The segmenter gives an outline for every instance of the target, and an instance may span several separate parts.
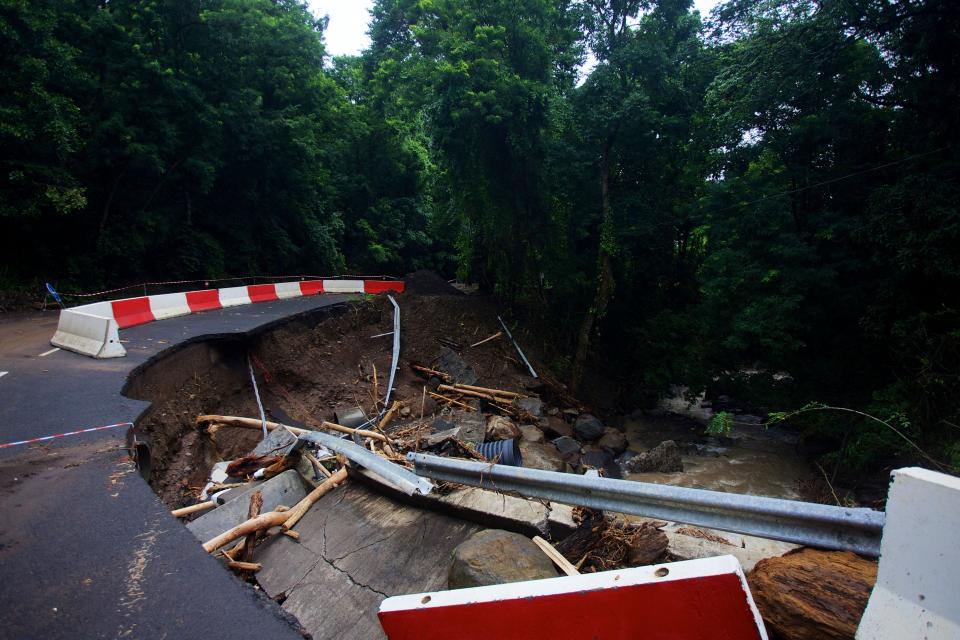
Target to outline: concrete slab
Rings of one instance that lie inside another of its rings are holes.
[[[445,589],[449,562],[453,549],[481,527],[464,521],[396,502],[353,481],[323,497],[298,524],[299,544],[281,535],[258,547],[255,558],[263,567],[256,577],[268,596],[286,595],[283,608],[296,616],[316,640],[328,638],[384,638],[376,613],[380,603],[385,597],[424,590]]]
[[[262,491],[263,501],[262,513],[271,511],[280,504],[291,507],[305,497],[306,493],[303,481],[296,470],[291,469],[264,482],[257,482],[234,492],[228,502],[204,514],[186,525],[188,530],[201,542],[205,542],[246,520],[249,506],[249,496],[256,490]]]

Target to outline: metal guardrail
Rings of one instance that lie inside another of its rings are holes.
[[[380,456],[367,450],[351,441],[342,439],[336,436],[316,431],[309,431],[299,435],[297,448],[302,447],[305,443],[309,442],[323,446],[332,451],[342,454],[350,460],[368,469],[393,484],[408,495],[418,493],[424,495],[429,494],[433,488],[433,484],[428,480],[418,476],[402,466],[391,462]]]
[[[415,472],[421,476],[574,505],[677,522],[816,547],[851,551],[867,556],[879,556],[885,513],[869,509],[839,507],[781,499],[553,472],[411,453],[407,456],[415,465]]]

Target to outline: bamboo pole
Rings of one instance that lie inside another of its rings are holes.
[[[208,423],[227,426],[262,429],[262,423],[256,419],[232,416],[216,415],[199,415],[196,421],[198,425]],[[371,431],[350,428],[334,423],[323,421],[320,427],[349,434],[356,433],[362,437],[371,438],[386,442],[390,442],[388,438],[382,434]],[[311,432],[309,430],[268,421],[267,429],[271,431],[283,426],[296,435],[300,435]]]
[[[490,401],[497,401],[496,397],[487,393],[483,393],[467,389],[463,389],[448,385],[439,385],[438,390],[474,397]]]
[[[217,506],[216,502],[211,500],[171,511],[171,515],[175,517],[183,517],[195,513],[213,508]]]
[[[454,383],[453,387],[460,389],[464,389],[491,394],[494,395],[504,396],[508,398],[519,398],[524,397],[522,393],[508,391],[499,389],[495,389],[458,383]]]

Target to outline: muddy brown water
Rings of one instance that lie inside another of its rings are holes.
[[[632,449],[644,451],[668,439],[674,439],[681,446],[684,471],[676,473],[638,473],[625,476],[630,480],[693,488],[798,500],[806,498],[804,488],[817,480],[816,472],[795,452],[796,436],[783,429],[767,429],[758,425],[736,425],[728,438],[719,439],[702,437],[703,426],[692,421],[677,417],[646,417],[626,420],[624,424],[625,433]]]

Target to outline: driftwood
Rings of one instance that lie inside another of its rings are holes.
[[[313,490],[285,515],[289,516],[282,523],[283,530],[288,530],[294,527],[299,520],[305,515],[312,505],[328,492],[347,480],[347,471],[345,467],[339,470]]]
[[[470,345],[471,349],[493,340],[502,337],[503,333],[504,332],[500,331],[480,341]]]
[[[539,536],[533,536],[532,541],[568,576],[579,575],[580,572],[560,553],[546,540]]]
[[[257,532],[250,532],[244,539],[243,545],[244,545],[240,560],[246,563],[252,562],[254,549],[256,542]],[[262,493],[258,490],[251,494],[248,509],[248,519],[253,519],[259,516],[263,503]]]
[[[171,511],[171,515],[175,517],[182,517],[202,511],[208,510],[217,506],[216,502],[211,500],[190,506]]]

